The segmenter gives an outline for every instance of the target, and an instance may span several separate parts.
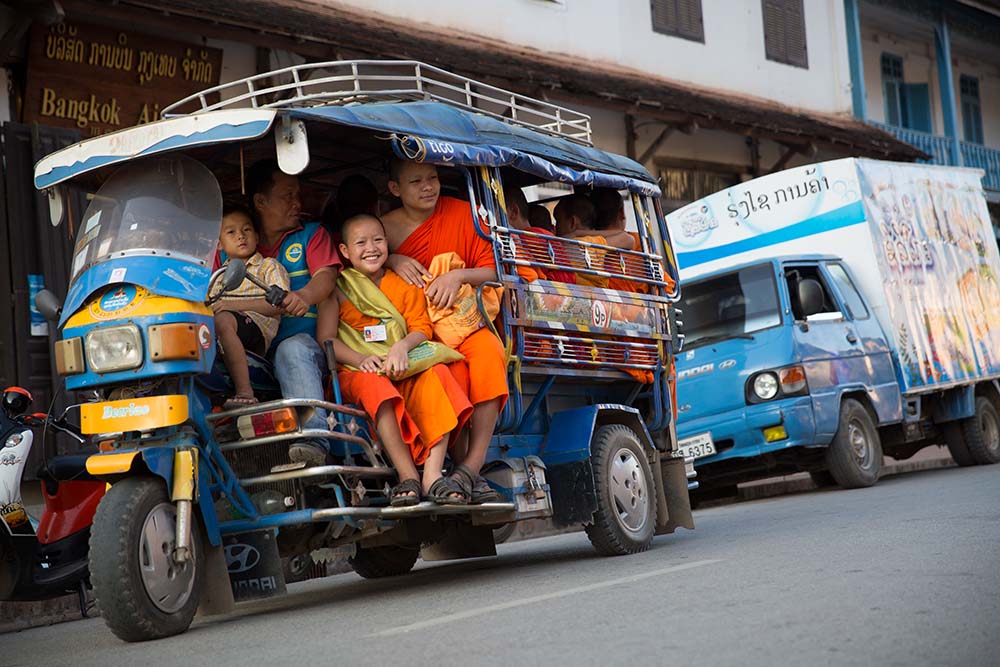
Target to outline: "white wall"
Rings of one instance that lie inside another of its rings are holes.
[[[809,64],[808,70],[765,60],[761,0],[702,0],[705,44],[652,32],[649,0],[564,0],[560,3],[543,0],[509,0],[474,3],[476,11],[470,11],[470,0],[435,0],[431,3],[408,0],[337,0],[338,3],[403,19],[490,37],[502,42],[611,63],[704,87],[774,100],[790,106],[826,112],[849,112],[851,104],[842,0],[804,0]]]

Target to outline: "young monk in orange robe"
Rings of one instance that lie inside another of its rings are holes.
[[[385,340],[385,329],[380,320],[360,312],[339,288],[320,309],[317,331],[319,340],[333,340],[337,360],[360,370],[339,370],[338,377],[344,401],[361,405],[373,420],[380,439],[399,476],[400,483],[390,491],[390,502],[394,507],[419,503],[421,489],[429,499],[442,504],[464,504],[469,498],[453,480],[442,477],[443,464],[451,432],[462,427],[472,413],[472,405],[446,366],[438,364],[419,374],[403,379],[397,379],[408,367],[408,352],[433,334],[424,293],[384,267],[388,249],[382,223],[374,216],[361,214],[344,222],[340,249],[354,268],[372,281],[402,315],[406,323],[407,335],[392,345],[384,358],[356,351],[337,338],[338,327],[345,325],[371,336],[371,340]],[[422,486],[416,467],[424,463]]]
[[[593,204],[582,194],[573,194],[560,199],[555,208],[556,229],[559,236],[593,244],[623,249],[631,249],[633,240],[625,231],[611,229],[599,230],[594,228],[595,212]],[[575,283],[604,288],[608,287],[609,278],[579,273],[577,273]],[[591,248],[590,252],[593,259],[593,267],[603,269],[606,251]]]
[[[436,166],[398,160],[393,160],[388,186],[391,193],[400,198],[403,205],[385,216],[389,247],[393,253],[386,265],[412,284],[423,287],[428,301],[441,308],[451,307],[463,282],[476,287],[485,282],[498,280],[492,245],[476,233],[470,205],[466,202],[442,196]],[[498,416],[508,396],[505,351],[499,339],[487,328],[482,328],[465,339],[457,348],[466,358],[449,366],[474,406],[470,427],[468,450],[453,472],[453,478],[471,492],[473,503],[488,502],[501,499],[479,475]],[[465,262],[466,268],[453,270],[434,279],[427,270],[434,256],[453,251]]]

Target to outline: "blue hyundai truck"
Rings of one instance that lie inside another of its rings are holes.
[[[681,270],[683,347],[676,357],[679,454],[694,458],[702,490],[722,490],[752,479],[805,471],[821,484],[832,480],[844,488],[868,487],[878,481],[884,456],[905,460],[927,445],[945,444],[960,466],[1000,462],[1000,256],[977,170],[848,158],[786,170],[737,185],[688,205],[666,216]]]

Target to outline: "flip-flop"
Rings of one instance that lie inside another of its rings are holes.
[[[243,395],[237,394],[237,395],[229,399],[224,403],[223,408],[225,410],[231,410],[256,404],[258,403],[258,399],[251,395]]]
[[[395,507],[406,507],[418,504],[421,500],[420,495],[421,489],[419,481],[415,479],[406,479],[389,490],[390,506]],[[406,495],[411,493],[414,495]]]

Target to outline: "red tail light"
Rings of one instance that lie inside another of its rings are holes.
[[[240,416],[237,420],[237,425],[241,438],[247,439],[291,432],[298,430],[298,424],[296,412],[293,408],[282,408],[277,410],[249,415]]]

